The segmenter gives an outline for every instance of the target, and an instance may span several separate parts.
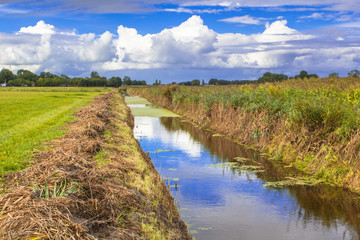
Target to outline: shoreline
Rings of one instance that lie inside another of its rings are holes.
[[[356,194],[360,194],[360,172],[356,166],[356,162],[350,161],[343,163],[344,159],[340,159],[341,155],[334,151],[343,149],[342,148],[330,145],[333,139],[322,139],[320,130],[312,133],[304,127],[300,128],[292,127],[289,123],[288,119],[284,116],[269,119],[266,111],[247,112],[240,108],[232,108],[226,107],[219,103],[214,103],[208,110],[199,104],[191,101],[185,102],[173,101],[176,94],[189,94],[185,91],[192,91],[190,86],[188,90],[184,87],[174,86],[161,86],[153,90],[146,91],[151,88],[127,88],[128,92],[133,95],[137,95],[145,98],[151,102],[174,112],[198,126],[220,134],[231,139],[235,142],[248,148],[257,150],[268,156],[269,160],[282,164],[287,167],[293,167],[299,171],[300,175],[291,177],[300,177],[298,182],[295,180],[288,183],[294,184],[306,182],[310,182],[311,185],[320,183],[334,185],[351,191]],[[193,88],[200,96],[202,87]]]

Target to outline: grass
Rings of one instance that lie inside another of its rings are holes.
[[[26,167],[31,159],[32,153],[42,147],[42,143],[60,136],[66,132],[61,127],[74,119],[73,114],[77,108],[81,107],[89,103],[100,92],[94,91],[86,91],[90,89],[84,89],[76,88],[76,92],[69,91],[65,92],[58,91],[66,88],[0,88],[0,174],[21,170]]]
[[[128,117],[127,108],[120,95],[115,96],[115,106],[117,110],[113,112],[116,116],[112,123],[115,129],[109,133],[108,139],[115,138],[120,138],[122,143],[117,143],[109,144],[109,154],[102,157],[108,160],[112,153],[111,149],[117,149],[124,157],[123,164],[128,164],[127,161],[131,162],[132,167],[127,172],[127,176],[124,182],[127,188],[134,189],[145,198],[150,200],[146,203],[144,202],[142,207],[133,207],[133,216],[139,215],[141,220],[140,228],[141,230],[141,236],[145,239],[175,239],[176,234],[174,230],[165,226],[163,221],[165,217],[169,224],[173,224],[172,221],[178,217],[176,208],[170,195],[157,172],[148,161],[141,152],[138,144],[133,135],[132,130],[128,125],[126,120]],[[118,222],[124,224],[126,220],[131,214],[122,212],[118,216]],[[131,97],[132,104],[145,104],[145,99],[136,97]],[[159,216],[159,208],[167,208],[165,215]],[[159,151],[172,151],[170,150],[163,150],[159,149]],[[126,103],[130,104],[128,99]],[[145,213],[142,208],[146,209]]]
[[[350,78],[292,79],[282,82],[244,85],[240,86],[215,86],[197,87],[175,86],[162,86],[142,88],[128,88],[127,93],[142,96],[159,105],[170,109],[194,122],[200,126],[228,136],[245,145],[254,147],[269,154],[271,159],[289,164],[304,172],[326,181],[360,192],[360,147],[359,143],[360,135],[360,78]]]
[[[248,112],[267,111],[269,118],[286,116],[294,126],[305,126],[309,129],[322,128],[324,136],[334,132],[341,138],[349,138],[351,134],[359,128],[360,116],[360,83],[359,79],[353,78],[340,78],[336,79],[318,79],[290,80],[278,83],[269,83],[258,85],[232,86],[220,87],[222,86],[198,87],[172,87],[173,91],[169,91],[170,87],[156,87],[131,89],[132,92],[144,94],[152,99],[161,96],[165,99],[171,99],[171,104],[178,107],[190,107],[190,105],[198,105],[203,107],[207,111],[211,109],[215,104],[221,105],[227,108],[240,108]],[[260,133],[255,131],[253,137],[257,139]]]
[[[111,88],[101,87],[0,87],[0,92],[105,92],[110,91]]]
[[[77,182],[73,181],[68,182],[65,178],[64,180],[55,183],[53,189],[50,189],[48,185],[48,181],[45,182],[44,186],[34,185],[33,188],[34,193],[38,194],[40,199],[41,198],[46,198],[46,199],[58,197],[62,197],[70,194],[79,192],[79,185]]]
[[[53,149],[38,154],[35,163],[24,171],[9,175],[4,185],[4,191],[0,199],[0,205],[4,205],[0,221],[0,238],[5,239],[10,231],[14,239],[28,239],[34,236],[43,236],[50,239],[60,238],[69,239],[75,236],[85,239],[102,238],[111,234],[115,238],[127,239],[133,236],[141,236],[145,239],[191,239],[186,230],[186,225],[181,221],[170,193],[145,153],[144,154],[133,136],[132,125],[132,119],[121,95],[113,92],[103,95],[92,103],[90,107],[83,108],[78,113],[79,119],[67,127],[68,133],[59,140],[50,142]],[[104,223],[101,228],[90,228],[100,222]],[[80,223],[72,220],[80,218],[87,220]]]

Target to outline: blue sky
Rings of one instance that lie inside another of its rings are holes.
[[[34,72],[49,71],[56,74],[64,73],[71,76],[87,76],[94,70],[107,77],[129,75],[134,79],[145,80],[150,83],[158,79],[167,82],[216,78],[233,80],[240,79],[256,79],[267,71],[286,74],[292,76],[303,70],[325,76],[332,72],[337,72],[344,76],[351,70],[360,68],[360,1],[348,0],[314,0],[310,1],[298,0],[176,0],[169,1],[155,0],[146,1],[106,0],[99,1],[95,0],[82,1],[78,0],[39,0],[35,1],[5,0],[0,3],[0,66],[14,71],[24,68]]]

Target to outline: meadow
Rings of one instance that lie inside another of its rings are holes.
[[[35,88],[31,87],[17,88],[12,88],[4,87],[0,89],[0,174],[3,174],[24,169],[30,162],[34,153],[46,147],[43,143],[52,139],[59,137],[65,133],[64,125],[75,119],[73,115],[77,108],[84,106],[90,102],[96,96],[101,92],[110,90],[105,88]]]
[[[204,127],[226,135],[243,144],[255,147],[269,154],[271,158],[277,161],[281,161],[324,181],[347,187],[360,193],[359,149],[360,129],[360,78],[334,78],[292,79],[276,83],[250,84],[242,86],[204,86],[200,87],[166,86],[142,88],[128,88],[127,92],[145,97],[149,100],[168,108]]]

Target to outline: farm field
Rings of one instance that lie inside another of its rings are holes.
[[[108,89],[100,88],[0,88],[0,173],[2,174],[20,170],[27,166],[31,158],[33,152],[45,147],[40,144],[64,134],[65,130],[60,127],[75,119],[72,115],[76,109],[87,104],[102,91],[108,91]]]

